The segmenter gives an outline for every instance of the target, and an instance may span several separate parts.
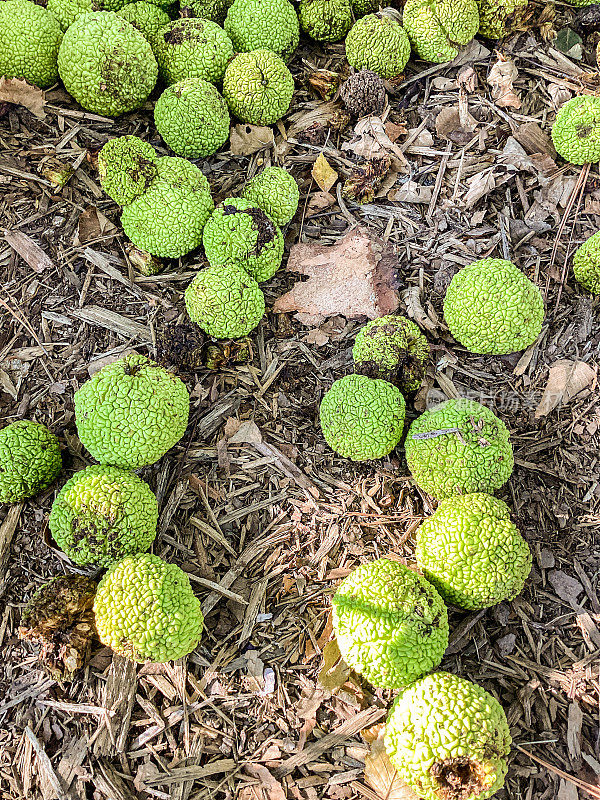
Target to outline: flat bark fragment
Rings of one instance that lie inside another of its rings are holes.
[[[287,270],[308,276],[309,280],[297,283],[291,290],[276,300],[273,309],[276,313],[293,312],[309,315],[317,325],[329,316],[341,315],[349,319],[364,317],[375,319],[395,311],[399,308],[398,275],[398,261],[393,246],[360,227],[351,230],[335,245],[325,246],[314,243],[300,243],[291,248]]]

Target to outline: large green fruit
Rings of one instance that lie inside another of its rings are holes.
[[[460,46],[467,45],[477,33],[479,28],[479,13],[476,0],[407,0],[403,10],[403,24],[415,52],[425,61],[440,63],[453,60],[458,54]]]
[[[438,590],[446,602],[471,610],[488,607],[503,601],[512,599],[520,592],[531,569],[532,558],[528,545],[510,519],[509,507],[502,501],[483,492],[448,498],[440,502],[434,514],[423,522],[417,532],[415,556],[424,575]]]
[[[112,565],[98,586],[94,604],[97,630],[102,643],[121,655],[135,661],[163,662],[180,658],[188,654],[197,646],[202,633],[203,619],[199,600],[194,595],[188,576],[176,564],[169,564],[152,554],[138,554],[126,558]]]
[[[6,0],[0,4],[0,75],[9,78],[21,78],[43,89],[52,85],[58,78],[57,60],[62,37],[62,32],[59,22],[52,13],[28,0]]]
[[[171,85],[187,78],[200,78],[214,84],[222,80],[228,63],[234,55],[233,45],[226,32],[218,25],[210,20],[195,18],[183,18],[171,22],[157,33],[155,40],[155,51],[161,76],[167,85]]]
[[[356,21],[346,37],[345,47],[348,62],[355,70],[368,69],[385,79],[395,78],[401,75],[410,56],[411,48],[407,33],[397,20],[384,13],[377,13],[368,15]]]
[[[402,688],[440,664],[448,642],[448,622],[446,606],[435,588],[417,573],[396,561],[381,558],[360,566],[341,582],[333,598],[333,626],[340,651],[347,664],[368,679],[375,687],[390,688]]]
[[[420,488],[440,500],[453,495],[477,492],[490,493],[504,485],[510,476],[513,468],[513,453],[508,430],[502,421],[488,408],[476,402],[463,398],[446,401],[425,412],[411,424],[405,440],[406,461],[413,477]]]
[[[486,800],[502,787],[507,770],[507,757],[510,751],[511,739],[505,713],[498,701],[480,686],[444,671],[422,677],[399,694],[390,712],[385,729],[385,744],[390,760],[402,779],[424,800]]]
[[[239,53],[228,65],[223,78],[223,95],[232,113],[243,122],[258,125],[269,125],[278,121],[289,110],[294,90],[294,80],[289,70],[281,58],[270,50],[261,49],[250,52]]]
[[[299,191],[297,183],[294,177],[283,168],[272,166],[265,169],[246,183],[242,191],[241,196],[264,211],[278,226],[286,225],[296,213],[299,201]]]
[[[346,376],[336,381],[322,399],[320,410],[320,422],[324,437],[330,447],[342,456],[357,461],[382,458],[390,453],[400,441],[404,427],[405,403],[403,396],[396,387],[385,381],[355,374]]]
[[[224,29],[230,37],[236,52],[249,52],[253,50],[264,49],[271,50],[286,61],[290,59],[298,45],[299,37],[299,25],[295,7],[287,0],[235,0],[229,9],[224,25]]]
[[[600,294],[600,231],[588,238],[576,251],[573,257],[573,272],[576,279],[585,289],[595,294]]]
[[[53,503],[49,520],[50,530],[55,541],[74,563],[106,567],[123,557],[147,550],[155,539],[158,516],[158,506],[156,498],[145,482],[132,472],[111,466],[95,465],[76,473],[65,485]]]
[[[0,429],[0,502],[8,503],[17,502],[35,495],[47,488],[57,477],[62,467],[60,448],[57,438],[42,424],[27,420],[19,420]]]
[[[117,204],[124,206],[130,203],[146,191],[150,184],[157,174],[157,157],[154,149],[151,144],[133,135],[126,135],[111,139],[103,146],[98,155],[98,169],[102,188]]]
[[[186,430],[189,412],[189,394],[183,382],[177,377],[145,357],[137,354],[130,354],[102,368],[76,392],[74,398],[76,423],[79,437],[92,456],[102,463],[129,469],[134,469],[154,463],[181,439]]]

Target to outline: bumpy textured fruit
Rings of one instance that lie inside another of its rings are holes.
[[[0,502],[6,503],[17,502],[35,495],[47,488],[57,477],[62,467],[60,448],[57,438],[42,424],[27,420],[19,420],[0,429]]]
[[[158,516],[158,506],[156,498],[146,483],[130,471],[110,466],[99,465],[89,467],[75,474],[65,485],[53,503],[49,519],[50,530],[55,541],[74,563],[105,567],[127,556],[147,550],[155,539]]]
[[[440,502],[434,514],[423,522],[417,532],[416,556],[417,562],[424,575],[437,589],[446,601],[463,608],[473,610],[488,607],[506,600],[512,600],[522,589],[531,569],[532,560],[528,544],[511,521],[509,508],[503,501],[484,493],[474,493],[448,498]]]
[[[58,80],[57,58],[62,38],[62,30],[56,17],[40,6],[28,0],[6,0],[0,4],[0,75],[9,78],[21,78],[41,88],[47,88]]]
[[[152,554],[136,554],[128,557],[112,565],[99,584],[94,603],[96,625],[101,642],[119,654],[134,661],[164,662],[184,657],[197,646],[202,633],[203,619],[199,600],[195,597],[188,577],[178,565],[168,563]]]
[[[248,335],[260,322],[265,312],[265,299],[257,281],[238,265],[229,265],[210,266],[200,271],[188,286],[185,292],[185,304],[191,320],[196,323],[209,335],[219,339],[236,338]]]
[[[95,10],[99,10],[99,8],[93,8],[100,5],[97,3],[92,4],[92,0],[47,0],[46,9],[56,17],[63,32],[80,16],[85,13],[89,13]]]
[[[265,169],[245,184],[241,196],[263,210],[276,224],[281,226],[287,224],[293,217],[297,210],[299,201],[299,190],[295,178],[288,172],[280,167],[272,166]]]
[[[573,98],[565,103],[558,111],[551,133],[554,145],[558,153],[569,162],[579,165],[590,162],[594,163],[600,160],[600,97],[588,95]]]
[[[118,12],[119,16],[127,20],[130,24],[141,32],[149,43],[154,47],[158,31],[170,22],[169,16],[163,9],[151,2],[140,1],[128,3],[121,8]]]
[[[201,244],[203,228],[214,208],[208,181],[199,168],[185,159],[174,157],[162,157],[156,161],[157,175],[145,192],[123,209],[121,223],[126,234],[136,246],[158,257],[176,258],[186,254]]]
[[[333,613],[332,622],[340,652],[348,665],[366,677],[376,688],[402,688],[437,666],[441,661],[448,642],[449,629],[446,606],[436,589],[426,580],[412,570],[396,561],[382,558],[360,566],[342,581],[332,600]]]
[[[186,430],[189,413],[189,393],[181,380],[144,356],[130,354],[102,368],[74,394],[76,424],[79,437],[92,456],[102,463],[133,470],[154,463],[181,439]]]
[[[180,12],[182,17],[198,17],[203,19],[210,20],[222,25],[225,19],[228,10],[233,0],[181,0],[180,5]]]
[[[366,69],[371,70],[384,79],[390,79],[401,74],[409,58],[411,48],[407,34],[403,27],[395,20],[383,13],[370,14],[355,22],[347,36],[345,44],[348,63],[357,70]]]
[[[507,757],[510,751],[511,739],[505,713],[498,701],[480,686],[443,671],[422,678],[401,692],[390,711],[385,730],[385,746],[390,759],[402,779],[424,800],[485,800],[502,788],[507,770]]]
[[[440,63],[452,60],[458,55],[459,46],[468,44],[479,30],[479,13],[476,0],[407,0],[403,10],[403,24],[415,52],[424,60],[436,63]]]
[[[406,461],[413,477],[420,488],[440,500],[455,495],[479,492],[490,493],[504,485],[510,476],[513,468],[513,453],[508,430],[502,421],[489,409],[475,401],[461,398],[446,401],[425,412],[412,423],[408,431],[405,442]]]
[[[170,148],[179,155],[189,158],[205,157],[214,154],[225,142],[229,135],[230,119],[227,105],[215,86],[200,78],[187,78],[168,87],[157,100],[154,111],[154,116],[157,130]]]
[[[354,374],[346,376],[334,382],[332,386],[323,398],[320,408],[320,422],[324,437],[331,448],[342,456],[355,461],[377,459],[389,454],[400,441],[404,425],[405,403],[403,396],[396,387],[384,381]]]
[[[586,289],[591,292],[596,294],[600,293],[600,232],[598,232],[586,240],[576,251],[573,257],[573,270],[576,280]]]
[[[352,6],[349,0],[300,0],[298,11],[300,25],[303,31],[316,41],[331,42],[341,40],[351,28],[353,21]]]
[[[284,247],[283,235],[277,225],[259,208],[243,198],[228,198],[218,206],[207,222],[203,232],[203,245],[209,263],[213,266],[228,264],[234,264],[242,268],[259,282],[270,279],[281,264]]]
[[[95,12],[81,15],[66,31],[58,55],[58,67],[60,76],[67,90],[84,109],[106,116],[114,117],[137,108],[147,99],[157,80],[157,65],[150,45],[141,33],[125,20],[113,12]]]
[[[224,27],[232,42],[236,52],[249,52],[254,50],[265,49],[275,52],[285,61],[290,59],[298,45],[299,37],[299,26],[298,19],[294,6],[287,0],[235,0],[228,11]]]
[[[416,324],[404,317],[393,315],[388,315],[368,322],[357,334],[352,353],[356,371],[372,378],[379,378],[390,382],[407,392],[416,391],[421,384],[425,373],[425,366],[430,354],[429,344]]]
[[[291,74],[280,57],[268,50],[261,49],[252,52],[239,54],[228,64],[223,80],[223,95],[232,113],[242,121],[252,124],[261,125],[273,124],[283,116],[289,108],[294,90],[294,82]]]
[[[444,300],[444,316],[452,335],[468,350],[475,353],[505,354],[520,351],[532,344],[540,334],[544,316],[544,304],[540,289],[525,276],[512,262],[500,259],[487,258],[475,262],[463,268],[452,278]]]
[[[511,33],[519,23],[520,18],[529,6],[528,0],[477,0],[479,11],[480,20],[479,33],[486,38],[497,40],[503,38]]]
[[[98,169],[101,184],[104,190],[118,205],[125,206],[131,202],[146,190],[157,173],[156,161],[157,157],[152,145],[135,136],[127,135],[110,139],[102,148],[98,155]]]
[[[227,65],[234,53],[233,46],[229,37],[221,27],[212,21],[198,18],[183,18],[172,22],[158,32],[155,42],[155,51],[161,78],[169,85],[190,77],[201,78],[216,84],[222,80]]]

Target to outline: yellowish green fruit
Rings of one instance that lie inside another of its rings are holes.
[[[213,21],[220,25],[223,25],[228,9],[231,5],[233,0],[181,0],[180,5],[180,13],[182,17],[198,17],[204,19]]]
[[[158,31],[155,42],[155,52],[161,77],[168,86],[190,77],[200,78],[214,84],[218,83],[222,80],[228,63],[234,54],[233,46],[229,37],[221,27],[210,20],[195,18],[184,18],[173,21]]]
[[[485,608],[513,598],[520,593],[531,570],[532,559],[528,544],[511,521],[509,508],[503,501],[485,493],[475,493],[448,498],[441,501],[433,515],[425,520],[417,531],[415,555],[422,573],[438,590],[446,602],[471,610]]]
[[[360,565],[341,582],[332,600],[332,623],[340,651],[346,663],[376,687],[396,689],[406,686],[440,664],[447,646],[449,632],[446,606],[436,589],[420,575],[397,561],[382,558]]]
[[[460,398],[446,401],[426,411],[411,424],[406,437],[405,446],[407,464],[415,481],[420,488],[440,500],[455,495],[479,492],[491,493],[505,484],[513,470],[513,453],[508,430],[502,421],[488,408],[475,401]]]
[[[265,311],[265,301],[264,296],[256,280],[238,265],[232,264],[210,266],[198,272],[185,291],[185,304],[191,320],[196,323],[209,335],[218,339],[237,338],[248,335],[260,323]]]
[[[127,135],[111,139],[103,146],[98,155],[98,168],[100,180],[103,189],[118,205],[125,206],[144,193],[157,174],[156,162],[157,158],[154,148],[150,144],[135,136]]]
[[[281,58],[269,50],[262,49],[238,54],[228,65],[223,80],[223,95],[232,113],[243,122],[258,125],[269,125],[279,120],[289,109],[294,90],[294,82],[290,72]]]
[[[411,47],[406,31],[397,21],[384,13],[368,14],[355,22],[346,38],[345,46],[348,63],[356,70],[368,69],[385,79],[390,79],[401,75],[409,58]]]
[[[309,36],[316,41],[329,42],[338,41],[344,38],[352,26],[353,20],[352,6],[350,0],[299,0],[298,13],[301,28]]]
[[[370,378],[366,376],[353,374],[337,380],[323,397],[320,407],[320,423],[324,437],[330,447],[342,456],[355,461],[361,461],[381,458],[389,454],[400,441],[404,427],[405,403],[403,396],[397,388],[386,381]]]
[[[480,22],[479,33],[484,37],[495,40],[501,39],[512,33],[518,25],[528,8],[529,4],[528,0],[477,0],[479,10]]]
[[[588,95],[573,98],[562,105],[557,114],[551,133],[554,145],[558,153],[566,160],[574,164],[594,163],[600,161],[600,97]]]
[[[44,425],[28,420],[19,420],[0,429],[0,503],[8,503],[17,502],[34,496],[50,486],[61,471],[62,463],[58,439]]]
[[[49,87],[58,80],[57,60],[62,37],[62,31],[58,20],[52,13],[28,0],[6,0],[0,4],[0,76],[23,79],[43,89]]]
[[[90,565],[105,567],[127,556],[147,550],[155,539],[158,516],[158,506],[156,498],[146,483],[133,472],[112,466],[97,465],[89,467],[77,473],[65,484],[53,504],[49,519],[50,530],[55,541],[73,562],[80,565]]]
[[[170,22],[169,16],[163,9],[151,2],[141,0],[125,4],[117,13],[142,33],[151,46],[154,48],[158,31]]]
[[[297,183],[294,177],[284,169],[274,166],[266,168],[260,173],[246,183],[240,195],[263,210],[277,225],[282,226],[288,223],[297,211],[299,200],[299,191]]]
[[[422,677],[399,694],[390,712],[385,729],[385,746],[392,765],[398,771],[399,777],[411,787],[422,800],[487,800],[503,786],[507,770],[507,758],[510,752],[511,738],[505,713],[498,701],[482,687],[460,677],[443,671]]]
[[[512,262],[500,259],[487,258],[475,262],[463,268],[452,278],[444,300],[444,317],[453,336],[468,350],[475,353],[507,354],[520,351],[535,342],[541,331],[544,315],[544,304],[540,288],[532,282]]]
[[[199,600],[195,597],[188,577],[177,565],[168,563],[152,554],[139,554],[127,557],[111,566],[99,584],[94,603],[96,625],[101,642],[126,658],[139,662],[150,661],[159,663],[181,658],[191,652],[199,642],[203,626],[203,618]]]
[[[74,395],[75,419],[79,437],[86,448],[99,462],[133,470],[154,463],[181,439],[186,430],[189,413],[189,395],[184,383],[177,377],[142,355],[130,354],[100,369]]]
[[[573,257],[573,270],[576,280],[586,289],[595,294],[600,294],[600,232],[598,232],[587,239],[576,251]]]
[[[261,49],[271,50],[285,61],[289,60],[298,46],[299,36],[299,25],[295,7],[287,0],[235,0],[229,9],[225,20],[224,27],[232,42],[236,52],[248,52]]]
[[[459,47],[468,44],[479,31],[479,13],[476,0],[407,0],[403,10],[403,24],[413,49],[423,60],[436,63],[441,63],[452,60],[458,55]]]

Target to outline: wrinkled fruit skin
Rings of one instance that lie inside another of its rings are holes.
[[[180,5],[180,11],[183,16],[193,17],[197,17],[215,22],[220,25],[223,25],[229,7],[230,7],[232,0],[181,0]]]
[[[403,10],[403,24],[414,50],[423,60],[435,63],[442,63],[454,59],[458,54],[459,46],[468,44],[479,30],[479,13],[476,0],[407,0]]]
[[[285,61],[289,60],[298,46],[299,36],[299,22],[294,6],[287,0],[235,0],[228,12],[223,26],[232,41],[235,52],[249,52],[253,50],[264,49],[273,51]]]
[[[502,421],[489,409],[475,401],[460,398],[447,401],[425,412],[411,424],[405,440],[405,451],[407,464],[415,481],[420,488],[440,500],[455,495],[479,492],[491,493],[505,484],[513,470],[513,453],[508,430]]]
[[[142,355],[130,354],[102,368],[74,394],[76,424],[79,438],[94,458],[103,464],[109,464],[127,469],[134,469],[154,463],[181,439],[186,430],[189,413],[189,395],[183,381]]]
[[[90,565],[105,567],[122,558],[147,550],[155,539],[158,516],[158,506],[156,498],[145,482],[132,472],[111,466],[98,465],[89,467],[75,474],[65,485],[53,503],[49,520],[50,530],[55,541],[74,563],[81,565]]]
[[[0,503],[17,502],[36,495],[47,488],[55,479],[63,467],[58,439],[42,424],[26,420],[19,420],[0,429]]]
[[[185,304],[191,320],[196,323],[208,334],[218,339],[236,338],[248,335],[260,323],[265,311],[265,303],[264,296],[256,280],[240,267],[232,264],[207,267],[199,272],[185,290]]]
[[[347,664],[362,675],[374,686],[380,688],[402,688],[437,666],[441,661],[448,643],[449,630],[446,606],[435,588],[414,571],[396,561],[382,558],[360,566],[342,581],[332,600],[333,626],[340,651]]]
[[[423,574],[438,590],[446,602],[471,610],[489,607],[505,600],[511,600],[519,594],[531,569],[532,559],[528,544],[511,521],[509,507],[502,501],[482,492],[449,498],[441,501],[433,515],[425,520],[417,531],[416,560]]]
[[[99,584],[94,603],[97,630],[102,643],[121,655],[137,662],[151,661],[160,663],[180,658],[191,652],[199,642],[203,626],[203,618],[199,601],[193,593],[189,579],[179,566],[167,563],[152,554],[136,554],[112,565]]]
[[[294,81],[290,72],[281,58],[271,51],[263,49],[237,55],[228,65],[223,80],[223,95],[232,113],[243,122],[259,125],[270,125],[279,120],[289,109],[294,90]]]
[[[62,31],[58,20],[48,11],[28,0],[7,0],[0,4],[0,76],[24,79],[42,89],[47,88],[58,80],[57,58],[62,38]]]
[[[158,257],[179,258],[201,245],[203,228],[214,208],[208,181],[199,168],[185,159],[174,157],[162,157],[156,161],[157,175],[144,193],[122,210],[121,222],[124,232],[136,246]]]
[[[438,672],[420,679],[399,694],[390,712],[385,729],[385,745],[390,760],[402,779],[424,800],[485,800],[495,794],[504,784],[511,739],[505,712],[497,700],[480,686],[457,676],[444,672]]]
[[[296,213],[299,201],[299,190],[295,178],[287,171],[279,167],[272,166],[265,169],[245,184],[241,196],[264,211],[277,225],[282,226],[288,223]]]
[[[366,69],[371,70],[384,79],[389,79],[399,76],[402,72],[410,56],[410,43],[406,32],[402,26],[395,20],[382,13],[368,15],[356,21],[347,36],[345,44],[348,63],[357,70]]]
[[[558,111],[551,133],[554,145],[558,153],[569,162],[579,165],[590,162],[594,163],[600,160],[600,97],[592,96],[577,96],[566,102]]]
[[[339,41],[347,34],[353,24],[352,6],[349,0],[300,0],[298,11],[300,25],[303,31],[316,41],[329,42]]]
[[[510,261],[489,258],[477,261],[463,268],[452,278],[444,300],[444,316],[452,335],[468,350],[475,353],[507,354],[520,351],[534,343],[541,331],[544,315],[544,304],[540,289],[533,283]]]
[[[213,154],[225,143],[229,136],[230,120],[227,104],[214,86],[201,78],[189,78],[169,86],[157,100],[154,111],[154,116],[157,130],[170,148],[179,155],[189,158],[205,157]]]
[[[323,398],[320,408],[320,422],[324,437],[330,447],[342,456],[355,461],[361,461],[381,458],[389,454],[400,441],[404,425],[405,403],[403,396],[397,388],[386,382],[355,374],[346,376],[334,382],[332,386]]]
[[[142,34],[125,20],[113,12],[96,12],[80,16],[66,31],[58,55],[58,66],[60,77],[66,89],[82,107],[89,111],[106,116],[115,117],[138,108],[146,100],[156,83],[158,71],[152,49]]]
[[[600,293],[600,232],[598,232],[586,240],[577,250],[573,257],[573,270],[576,280],[586,289],[591,292],[596,294]]]
[[[388,315],[369,322],[358,332],[352,352],[356,372],[372,378],[378,378],[397,385],[401,390],[408,392],[416,391],[421,384],[425,373],[425,366],[430,354],[429,344],[416,324],[404,317],[392,315]]]
[[[509,35],[514,29],[515,25],[519,20],[519,16],[528,8],[528,0],[477,0],[480,20],[479,33],[486,38],[497,40]]]
[[[139,30],[149,43],[154,47],[158,31],[170,22],[169,15],[163,10],[153,3],[140,0],[137,2],[126,3],[117,13],[134,27]]]
[[[243,198],[228,198],[218,206],[207,222],[203,232],[203,244],[206,256],[211,266],[233,264],[242,268],[258,282],[266,281],[273,276],[281,264],[284,248],[283,237],[279,228],[262,210]]]
[[[232,58],[234,53],[231,41],[223,29],[214,22],[196,18],[184,18],[173,21],[159,31],[156,38],[155,50],[160,74],[167,86],[190,77],[201,78],[214,84],[222,80],[228,61]]]
[[[100,180],[103,189],[118,205],[125,206],[145,192],[157,173],[156,161],[157,157],[152,145],[135,136],[128,135],[109,140],[102,148],[98,155],[98,168]]]

